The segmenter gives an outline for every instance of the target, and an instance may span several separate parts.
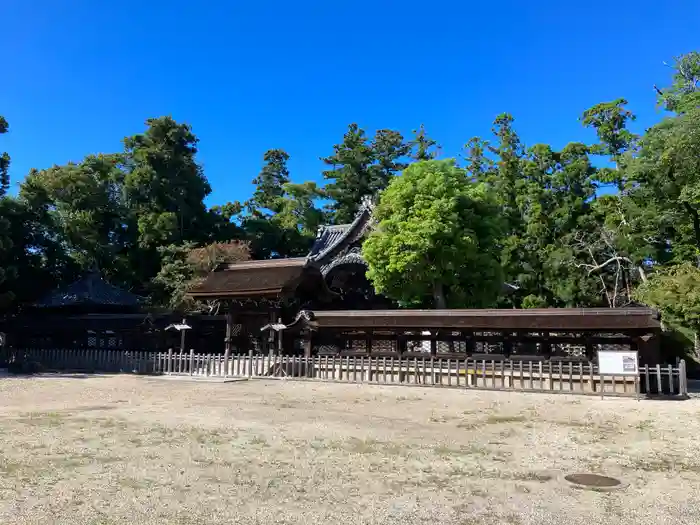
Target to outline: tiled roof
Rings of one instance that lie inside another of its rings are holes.
[[[98,272],[91,272],[81,279],[64,288],[51,292],[33,305],[36,307],[45,308],[81,305],[102,305],[131,307],[138,306],[141,301],[140,297],[127,291],[107,283]]]
[[[323,226],[321,227],[314,243],[307,257],[308,259],[315,260],[322,259],[326,254],[340,243],[344,239],[351,228],[352,224],[345,224],[341,225],[337,225]]]
[[[346,244],[356,241],[365,229],[368,221],[371,220],[372,208],[370,204],[365,203],[360,209],[352,223],[341,225],[322,226],[319,230],[319,232],[310,252],[307,256],[309,263],[320,268],[324,275],[333,267],[337,265],[336,258],[341,251],[348,246]],[[358,251],[353,257],[363,263],[361,255]]]

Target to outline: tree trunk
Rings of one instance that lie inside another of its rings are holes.
[[[433,287],[434,307],[437,309],[447,309],[445,294],[444,296],[444,289],[442,283],[436,280]]]
[[[694,348],[695,356],[700,359],[700,334],[696,331],[694,331]]]

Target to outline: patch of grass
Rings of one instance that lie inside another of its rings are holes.
[[[124,460],[124,458],[107,454],[102,454],[97,450],[86,450],[88,451],[76,452],[52,460],[52,463],[57,464],[60,466],[80,466],[90,462],[105,464],[116,463]]]
[[[650,459],[642,458],[636,458],[629,462],[626,466],[630,468],[647,472],[681,472],[700,473],[700,464],[696,463],[690,463],[683,461],[676,461],[674,458],[659,456]]]
[[[189,439],[201,444],[220,445],[228,441],[224,435],[219,431],[215,429],[213,430],[209,430],[197,428],[193,428],[189,430]]]
[[[548,422],[554,425],[573,428],[590,428],[594,426],[594,423],[590,421],[568,420],[556,420]]]
[[[90,420],[95,424],[104,429],[126,431],[128,427],[128,423],[124,420],[112,418],[99,418],[94,420]]]
[[[220,466],[226,468],[232,467],[234,463],[231,461],[220,458],[200,457],[192,458],[192,461],[199,466],[206,467],[215,466]]]
[[[449,417],[445,416],[438,416],[432,415],[429,419],[430,422],[435,423],[446,423],[454,418]]]
[[[258,436],[254,436],[249,442],[249,444],[254,445],[259,445],[265,447],[269,446],[267,441],[264,437]]]
[[[470,421],[462,421],[457,424],[457,428],[468,430],[474,430],[481,427],[481,426],[478,422]]]
[[[470,489],[470,492],[473,496],[485,498],[488,497],[488,492],[478,488],[472,488],[474,489]]]
[[[365,439],[351,438],[345,442],[343,448],[354,454],[370,454],[379,453],[385,455],[401,455],[409,447],[405,445],[389,442],[384,442],[373,439]]]
[[[119,485],[124,488],[135,490],[144,490],[149,489],[151,484],[144,480],[138,480],[134,478],[129,477],[125,478],[119,478]]]
[[[118,407],[107,405],[93,405],[95,406],[90,406],[78,407],[75,411],[79,413],[83,412],[100,411],[114,410]]]
[[[647,432],[651,430],[653,426],[653,421],[651,420],[645,420],[638,422],[635,426],[636,429],[643,432]]]
[[[355,438],[352,438],[347,442],[349,451],[355,454],[371,454],[377,452],[380,442],[370,439],[363,440]]]
[[[491,415],[486,418],[485,423],[488,424],[499,424],[520,423],[524,423],[528,421],[528,417],[521,415]]]
[[[504,438],[505,439],[510,438],[516,435],[518,433],[517,432],[516,428],[508,428],[508,429],[501,431],[497,434],[500,438]]]
[[[398,396],[395,400],[399,402],[414,401],[419,401],[423,399],[419,396]]]
[[[474,455],[479,455],[483,456],[489,454],[489,450],[484,447],[474,445],[470,445],[466,447],[453,448],[445,445],[439,445],[432,449],[433,453],[439,456],[446,457]]]
[[[447,476],[450,477],[466,477],[471,476],[472,473],[464,468],[460,467],[451,467],[447,472]]]
[[[468,515],[467,516],[461,515],[459,517],[459,525],[521,525],[522,521],[518,515],[513,513],[503,514],[505,515],[489,513],[490,514]],[[468,512],[473,509],[467,506],[463,512]]]
[[[0,474],[7,476],[17,476],[21,473],[25,471],[29,466],[28,464],[12,461],[4,460],[0,462]]]
[[[64,423],[63,415],[57,412],[33,412],[22,416],[22,417],[16,419],[17,422],[27,425],[37,426],[57,427]]]
[[[530,471],[532,472],[518,472],[510,474],[508,477],[513,480],[520,481],[534,481],[543,483],[549,481],[553,479],[552,475],[547,473]]]

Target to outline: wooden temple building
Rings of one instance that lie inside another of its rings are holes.
[[[367,267],[361,255],[362,242],[372,226],[372,205],[365,200],[352,224],[321,227],[308,256],[299,258],[247,262],[221,266],[188,293],[195,299],[220,301],[227,311],[224,343],[225,353],[280,353],[296,355],[376,355],[385,356],[427,354],[444,357],[473,356],[477,358],[539,360],[549,359],[581,361],[594,359],[598,349],[638,349],[643,362],[658,363],[660,320],[657,311],[645,308],[611,309],[462,310],[399,310],[387,299],[377,295],[365,275]]]
[[[166,330],[169,325],[181,319],[181,315],[170,312],[155,312],[145,307],[145,300],[141,297],[108,283],[98,271],[90,271],[81,278],[67,286],[52,291],[32,304],[25,305],[20,313],[4,319],[0,324],[0,331],[6,333],[9,345],[16,348],[51,349],[63,349],[162,350],[179,346],[180,337],[178,333]],[[203,350],[221,343],[225,316],[192,316],[188,321],[195,329],[197,337],[189,343]]]
[[[299,351],[292,338],[286,338],[285,333],[272,330],[262,333],[264,327],[293,321],[301,310],[364,310],[380,308],[393,308],[392,302],[377,294],[365,275],[367,267],[361,256],[361,245],[372,224],[372,206],[370,200],[364,200],[353,222],[349,224],[324,226],[320,228],[315,241],[306,257],[252,261],[240,263],[220,265],[201,283],[189,291],[190,297],[202,301],[214,300],[222,304],[227,313],[225,347],[228,352],[264,351],[271,348]]]
[[[143,332],[139,323],[145,317],[138,312],[143,301],[141,297],[107,283],[98,271],[91,271],[78,280],[65,287],[52,291],[34,303],[26,306],[20,315],[8,319],[5,324],[13,346],[20,348],[121,348],[135,342],[130,339],[130,335]],[[138,319],[132,331],[124,330],[126,324],[134,324],[134,319]]]
[[[373,225],[371,202],[364,201],[352,223],[321,227],[307,257],[253,261],[221,265],[188,292],[193,298],[214,304],[222,315],[188,315],[185,349],[201,353],[247,354],[252,353],[281,353],[289,355],[409,355],[498,359],[586,361],[594,359],[598,349],[638,349],[643,363],[659,363],[660,318],[656,311],[644,308],[614,309],[464,310],[402,310],[377,293],[366,277],[367,266],[361,255],[361,244]],[[65,288],[54,291],[0,326],[0,331],[7,333],[10,345],[16,348],[102,348],[118,350],[164,350],[182,347],[182,334],[166,329],[183,318],[172,312],[155,312],[145,309],[141,298],[106,282],[98,272],[92,272]]]

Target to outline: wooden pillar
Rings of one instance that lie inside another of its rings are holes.
[[[282,331],[277,331],[271,328],[269,331],[268,336],[267,344],[268,348],[268,355],[271,356],[275,353],[275,346],[276,339],[280,340],[282,336]],[[277,323],[279,317],[278,312],[279,308],[275,308],[270,312],[269,321],[270,325]]]
[[[232,302],[227,302],[226,323],[225,347],[224,360],[224,377],[228,376],[229,361],[232,348],[232,334],[234,318],[232,308]]]
[[[283,352],[283,340],[284,332],[285,331],[281,330],[278,332],[277,345],[277,354],[281,356]],[[282,319],[278,317],[278,323],[282,325]]]
[[[639,354],[639,360],[641,365],[655,365],[661,363],[660,334],[655,333],[653,334],[646,334],[643,336],[635,339],[636,346]]]
[[[312,334],[313,334],[312,330],[305,330],[304,333],[304,356],[307,357],[311,357],[312,345]]]

